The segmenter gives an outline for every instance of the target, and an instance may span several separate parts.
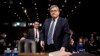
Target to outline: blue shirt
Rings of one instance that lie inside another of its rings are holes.
[[[78,43],[76,47],[77,51],[84,50],[85,48],[84,44],[80,44]]]

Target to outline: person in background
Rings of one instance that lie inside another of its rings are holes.
[[[76,50],[76,46],[74,42],[74,39],[72,37],[69,42],[68,49],[69,52],[73,53],[77,53]]]
[[[7,43],[5,43],[6,35],[5,33],[1,33],[0,36],[0,43],[4,45]]]
[[[83,40],[83,44],[85,45],[85,51],[88,52],[89,52],[89,40],[86,36]]]
[[[97,42],[97,32],[92,32],[90,38],[90,40],[94,40],[96,44]]]
[[[97,50],[100,55],[100,36],[97,36]]]
[[[90,53],[94,53],[97,52],[97,42],[98,44],[97,37],[97,32],[92,32],[89,40],[89,51]]]
[[[81,38],[79,38],[79,42],[77,43],[76,48],[77,52],[80,52],[78,53],[83,52],[85,51],[85,47],[83,41],[83,39]]]
[[[4,48],[6,45],[6,34],[4,33],[0,33],[0,54],[3,54],[5,48]]]
[[[18,42],[18,46],[17,44],[19,52],[21,53],[22,52],[26,52],[27,50],[26,51],[27,46],[26,48],[25,44],[27,36],[27,31],[26,31],[22,32],[21,36],[22,35],[19,41]]]
[[[91,53],[95,53],[97,50],[97,44],[95,40],[94,39],[90,39],[89,42],[89,52]]]
[[[31,44],[31,48],[32,52],[40,52],[41,51],[40,42],[40,29],[39,31],[40,23],[37,21],[36,20],[33,24],[33,27],[32,28],[28,30],[28,32],[27,36],[28,34],[27,39],[26,46],[28,46],[29,46],[29,42]],[[27,47],[28,49],[29,51],[29,48]]]

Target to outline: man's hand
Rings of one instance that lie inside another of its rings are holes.
[[[61,47],[60,52],[60,53],[62,56],[65,55],[65,47]]]
[[[60,51],[65,51],[65,47],[61,47]]]
[[[60,55],[63,56],[69,56],[73,54],[69,52],[67,52],[65,51],[65,47],[61,47],[60,51]]]
[[[27,39],[23,37],[20,39],[21,41]]]
[[[40,41],[40,45],[43,49],[45,44],[44,42],[45,41]]]

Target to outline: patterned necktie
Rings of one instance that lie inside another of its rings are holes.
[[[47,43],[48,45],[52,44],[53,37],[52,37],[54,26],[54,21],[52,21],[51,28],[50,26],[48,34]]]

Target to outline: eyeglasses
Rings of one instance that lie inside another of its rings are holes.
[[[57,12],[59,10],[50,10],[50,12]]]

